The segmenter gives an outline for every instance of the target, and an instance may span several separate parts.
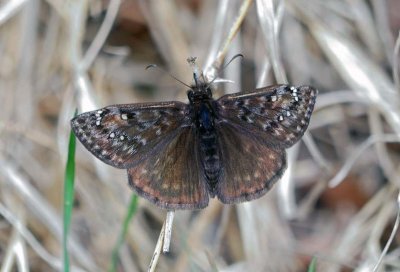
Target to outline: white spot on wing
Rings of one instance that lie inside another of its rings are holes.
[[[121,119],[125,120],[129,119],[128,118],[127,114],[123,113],[125,114],[121,114]]]

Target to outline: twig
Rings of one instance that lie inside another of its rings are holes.
[[[21,221],[18,217],[9,210],[0,202],[0,212],[1,216],[5,218],[19,233],[32,248],[38,256],[44,260],[48,265],[57,270],[62,269],[63,265],[61,260],[50,253],[45,249],[35,237],[26,227]],[[72,270],[77,271],[85,271],[80,268],[72,265]]]
[[[167,212],[167,215],[162,228],[160,232],[159,238],[156,245],[155,250],[148,269],[148,272],[152,272],[155,271],[155,267],[156,267],[158,262],[159,256],[163,253],[169,252],[170,243],[171,239],[172,227],[174,216],[175,211],[172,210]]]
[[[24,199],[28,210],[35,211],[31,214],[43,222],[48,222],[45,226],[58,240],[62,240],[62,228],[61,221],[57,218],[61,218],[50,205],[47,200],[42,197],[37,189],[30,184],[21,173],[17,171],[15,166],[7,162],[0,156],[0,164],[3,166],[0,172],[1,176],[7,181],[6,183],[21,197]],[[70,240],[70,249],[72,254],[80,264],[90,271],[95,271],[97,268],[90,254],[82,248],[81,244],[77,242],[76,238],[71,233]]]
[[[121,2],[121,0],[113,0],[109,2],[109,3],[105,17],[103,22],[96,36],[87,51],[83,59],[80,64],[80,68],[83,70],[87,70],[91,65],[98,54],[100,50],[103,46],[117,16]]]
[[[17,228],[14,228],[13,234],[12,234],[8,248],[4,255],[0,269],[2,271],[11,271],[15,262],[18,271],[25,272],[29,271],[29,265],[28,258],[26,250],[26,246]],[[18,221],[16,227],[21,227],[22,223],[21,221]]]
[[[400,141],[400,137],[396,135],[392,134],[389,134],[385,135],[381,135],[381,137],[377,137],[374,135],[371,136],[358,147],[347,160],[341,169],[337,173],[329,182],[329,187],[333,188],[334,187],[338,186],[346,176],[356,161],[359,156],[369,147],[373,144],[379,142],[398,142]]]
[[[0,25],[4,24],[4,23],[20,10],[27,1],[25,0],[19,0],[15,1],[5,1],[3,5],[0,8]]]
[[[257,8],[257,12],[260,25],[265,42],[268,46],[268,52],[274,74],[276,80],[280,83],[287,83],[288,81],[285,69],[281,60],[280,48],[278,35],[282,19],[283,9],[284,8],[283,3],[285,1],[278,1],[276,8],[273,0],[268,0],[264,1],[258,0],[256,3]]]
[[[160,233],[159,238],[156,245],[154,253],[149,265],[148,272],[154,272],[158,262],[159,257],[161,253],[161,250],[164,238],[165,230],[165,221],[164,223]]]
[[[227,53],[229,47],[231,43],[239,29],[244,19],[248,12],[249,8],[254,0],[247,0],[245,1],[244,1],[240,8],[239,13],[239,14],[236,19],[231,28],[229,33],[217,55],[210,69],[211,71],[210,75],[220,67]]]
[[[378,269],[381,263],[389,248],[389,247],[393,240],[398,229],[400,221],[400,191],[397,198],[397,204],[398,206],[396,220],[393,227],[391,234],[380,256],[377,262],[374,267],[373,272],[376,272]]]
[[[165,222],[165,233],[163,245],[163,253],[169,252],[169,250],[171,239],[172,227],[174,216],[174,211],[168,211],[167,214]]]
[[[399,32],[395,45],[394,52],[393,69],[392,68],[393,73],[393,77],[395,85],[395,86],[399,92],[400,89],[400,84],[399,65],[399,60],[400,54],[399,56],[400,46],[400,32]]]

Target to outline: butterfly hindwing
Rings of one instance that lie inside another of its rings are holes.
[[[198,147],[198,141],[193,127],[187,127],[182,129],[170,142],[162,146],[156,154],[149,156],[144,160],[132,168],[128,169],[129,184],[139,195],[151,201],[161,208],[170,209],[200,209],[206,207],[209,199],[203,172],[199,158],[197,147]]]
[[[293,87],[285,85],[276,85],[263,88],[247,93],[238,93],[226,95],[217,100],[218,111],[221,119],[234,124],[239,128],[253,134],[272,147],[279,148],[288,148],[298,141],[307,129],[314,106],[317,94],[317,90],[309,86]]]
[[[81,114],[71,120],[72,127],[76,136],[89,151],[104,162],[118,168],[128,168],[136,164],[146,156],[157,151],[157,147],[161,145],[163,141],[169,141],[177,132],[181,128],[191,124],[187,117],[187,105],[180,102],[163,102],[161,103],[151,103],[119,105],[110,106],[94,111]]]
[[[220,151],[223,165],[217,187],[217,197],[224,203],[229,204],[252,200],[260,197],[268,191],[272,186],[282,175],[286,167],[286,155],[284,150],[274,149],[266,145],[251,135],[240,130],[230,124],[225,122],[220,122],[217,127],[219,146],[222,147]]]

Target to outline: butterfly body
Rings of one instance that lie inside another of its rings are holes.
[[[265,194],[282,175],[286,168],[286,158],[285,149],[296,143],[304,133],[309,123],[318,91],[309,86],[296,87],[285,85],[275,85],[248,92],[244,92],[222,96],[218,99],[213,99],[210,85],[195,78],[195,84],[188,92],[189,104],[174,101],[168,102],[116,105],[79,115],[72,120],[71,124],[76,136],[90,152],[106,163],[119,168],[127,169],[130,186],[140,195],[163,209],[201,209],[208,205],[209,197],[217,197],[221,202],[229,204],[252,200]]]
[[[205,84],[201,84],[198,86],[193,86],[191,90],[188,92],[189,106],[192,118],[192,123],[195,124],[196,130],[196,135],[199,139],[199,144],[198,148],[200,157],[201,165],[204,170],[204,174],[210,196],[214,197],[216,188],[220,174],[221,167],[222,167],[220,159],[220,152],[217,139],[216,122],[218,122],[217,117],[217,110],[215,101],[212,97],[211,89]]]

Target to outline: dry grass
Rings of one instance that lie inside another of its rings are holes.
[[[289,168],[280,182],[262,199],[234,206],[225,206],[212,200],[209,207],[200,211],[180,211],[175,213],[170,252],[159,257],[156,271],[305,271],[313,256],[317,255],[317,271],[372,271],[382,254],[379,271],[400,271],[400,236],[392,233],[399,207],[400,93],[398,65],[400,41],[397,37],[400,22],[398,1],[337,0],[193,1],[154,1],[8,0],[0,2],[0,99],[2,107],[0,117],[0,271],[13,271],[12,266],[18,267],[18,271],[50,271],[62,268],[62,193],[70,120],[76,107],[82,112],[111,104],[146,101],[186,100],[185,89],[166,75],[144,69],[149,63],[156,63],[190,84],[191,71],[186,62],[187,56],[197,56],[207,76],[212,78],[224,60],[238,53],[246,55],[243,61],[234,61],[222,75],[235,84],[216,84],[216,95],[284,82],[316,86],[320,92],[308,132],[300,143],[288,150]],[[72,216],[70,252],[73,271],[106,271],[114,248],[132,192],[128,190],[126,173],[99,162],[78,143],[76,158],[76,200]],[[141,198],[138,209],[130,225],[126,242],[120,252],[119,271],[147,271],[166,213]],[[384,257],[382,253],[390,236],[392,241]]]

